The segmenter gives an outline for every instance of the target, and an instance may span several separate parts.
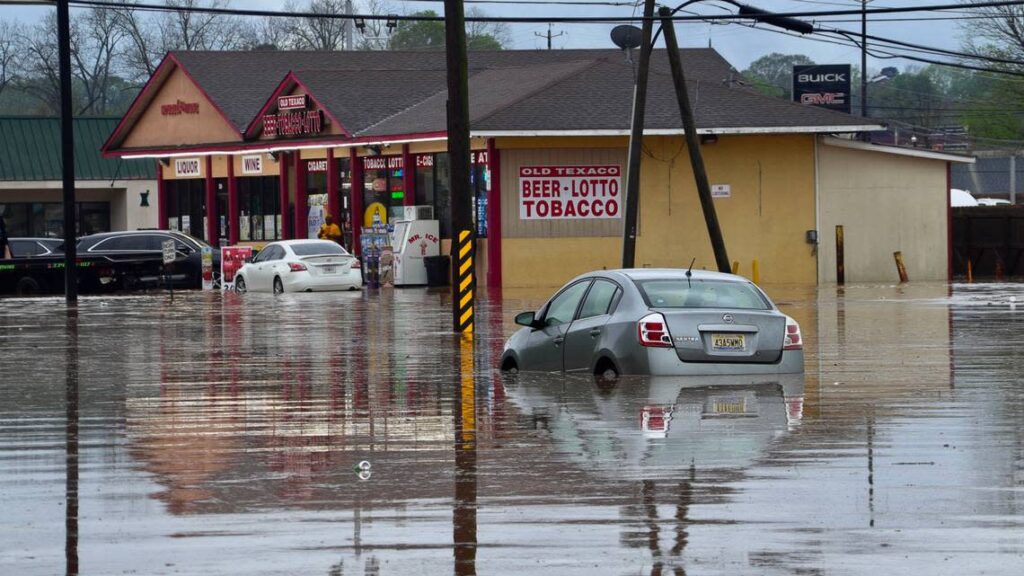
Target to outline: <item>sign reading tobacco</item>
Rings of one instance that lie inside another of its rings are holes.
[[[597,219],[620,218],[621,165],[600,165],[596,166],[521,166],[519,172],[520,219],[527,220],[554,219]]]
[[[318,134],[324,130],[323,113],[319,110],[308,110],[309,102],[308,94],[284,96],[278,98],[278,110],[276,114],[268,114],[263,117],[263,134],[269,137],[282,137]]]

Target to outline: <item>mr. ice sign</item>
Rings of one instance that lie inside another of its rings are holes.
[[[574,166],[522,166],[519,170],[520,219],[527,220],[554,219],[604,219],[621,217],[621,166],[616,165]]]

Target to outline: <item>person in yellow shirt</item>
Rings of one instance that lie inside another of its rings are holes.
[[[325,218],[325,223],[319,228],[318,237],[320,239],[333,241],[340,244],[342,240],[342,233],[340,228],[334,221],[332,216],[328,214]]]

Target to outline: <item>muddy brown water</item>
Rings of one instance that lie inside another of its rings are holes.
[[[494,370],[515,313],[537,306],[544,294],[532,290],[482,295],[470,366],[465,343],[451,333],[448,294],[423,290],[272,296],[198,293],[83,299],[75,315],[66,313],[62,299],[0,299],[0,574],[327,574],[1024,574],[1024,286],[1015,284],[829,287],[769,286],[768,292],[804,329],[808,371],[802,381],[623,378],[616,387],[598,387],[591,378],[533,374],[504,378]]]

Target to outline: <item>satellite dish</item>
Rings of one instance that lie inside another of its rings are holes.
[[[621,49],[628,50],[639,47],[642,42],[642,33],[641,29],[633,25],[623,24],[612,29],[610,34],[612,42]]]

